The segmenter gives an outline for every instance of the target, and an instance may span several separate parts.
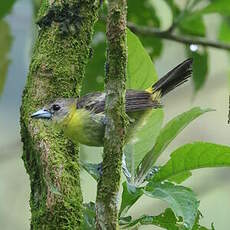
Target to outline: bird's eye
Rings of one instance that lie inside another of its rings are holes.
[[[56,111],[60,110],[61,107],[57,104],[54,104],[52,107],[53,110]]]

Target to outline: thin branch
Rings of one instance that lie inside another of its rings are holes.
[[[133,23],[129,22],[127,23],[128,27],[135,33],[141,35],[158,37],[164,39],[173,41],[189,45],[193,44],[200,45],[206,47],[210,47],[220,49],[229,50],[230,52],[230,44],[223,43],[221,42],[213,41],[203,38],[183,36],[176,35],[172,34],[168,31],[162,31],[152,27],[144,26],[139,26]]]
[[[118,229],[118,195],[120,186],[122,158],[124,141],[126,130],[125,99],[125,89],[127,61],[126,21],[127,7],[126,0],[109,0],[108,3],[107,36],[107,52],[106,75],[105,83],[106,99],[105,113],[106,117],[106,124],[104,140],[104,152],[102,168],[102,175],[99,181],[98,185],[96,207],[96,221],[97,229]]]

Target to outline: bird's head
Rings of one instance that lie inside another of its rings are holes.
[[[44,107],[44,108],[39,110],[31,115],[32,118],[41,119],[53,120],[54,121],[57,123],[61,123],[69,114],[74,106],[76,106],[76,100],[72,98],[61,98],[63,99],[58,99]]]

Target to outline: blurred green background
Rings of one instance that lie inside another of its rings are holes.
[[[30,189],[29,179],[21,159],[22,151],[22,145],[20,139],[19,111],[21,102],[21,97],[27,74],[32,50],[32,46],[35,35],[35,20],[34,13],[36,9],[35,2],[28,0],[17,0],[10,13],[0,20],[0,229],[7,230],[24,230],[29,229],[30,213],[29,203]],[[165,122],[180,113],[194,106],[209,107],[217,110],[204,115],[193,123],[180,134],[163,155],[159,163],[166,161],[172,150],[183,144],[195,141],[206,141],[221,144],[230,145],[230,128],[227,123],[228,109],[228,90],[229,58],[227,52],[215,49],[209,49],[209,72],[203,88],[194,96],[193,86],[191,82],[165,97],[164,101],[165,107]],[[213,221],[217,230],[229,230],[230,222],[229,214],[230,206],[230,168],[221,169],[208,169],[195,171],[193,176],[184,184],[193,188],[201,201],[200,209],[204,217],[200,223],[209,226]],[[159,77],[187,57],[184,46],[170,41],[163,41],[164,48],[160,55],[154,61]],[[93,43],[98,45],[93,58],[90,62],[90,67],[100,65],[100,70],[95,77],[93,68],[87,70],[87,74],[90,84],[83,86],[84,92],[102,86],[104,65],[99,62],[99,58],[104,59],[103,44],[99,43],[104,35],[99,33]],[[144,197],[129,211],[136,217],[140,214],[159,214],[165,207],[165,203]],[[85,201],[95,200],[96,192],[96,185],[91,177],[83,171],[81,175],[83,194]],[[161,28],[167,28],[170,24],[172,17],[170,10],[162,1],[152,0],[158,16],[161,21]],[[206,36],[215,39],[218,33],[218,29],[221,22],[219,15],[213,14],[205,16]],[[88,161],[99,161],[101,149],[97,149],[95,154],[95,148],[82,147],[82,157]],[[160,45],[159,41],[155,41],[155,46]],[[98,85],[94,86],[95,78]],[[2,5],[0,1],[0,15]],[[144,229],[158,229],[146,227]],[[148,12],[141,11],[143,15]]]

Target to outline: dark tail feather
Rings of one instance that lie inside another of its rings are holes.
[[[169,72],[158,81],[152,86],[153,92],[160,91],[162,96],[163,96],[178,86],[182,84],[187,81],[190,76],[191,78],[192,72],[192,67],[193,59],[189,58],[177,66]]]

